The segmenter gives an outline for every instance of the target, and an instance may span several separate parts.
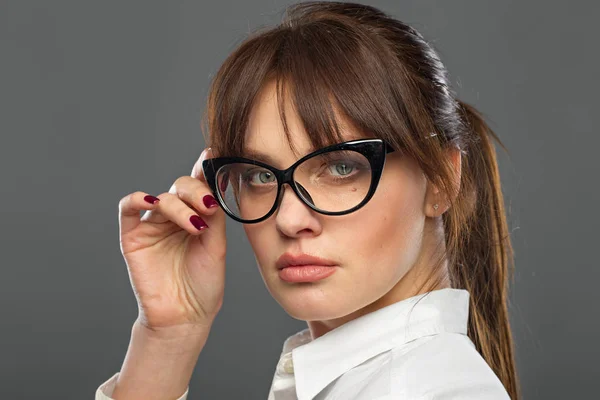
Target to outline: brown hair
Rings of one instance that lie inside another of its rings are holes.
[[[499,139],[473,107],[457,99],[449,84],[446,70],[432,46],[415,29],[371,6],[354,3],[309,1],[288,6],[281,24],[274,27],[257,29],[228,56],[211,83],[203,125],[208,121],[208,144],[216,155],[243,155],[245,134],[249,115],[258,92],[268,80],[276,79],[281,118],[286,135],[290,139],[284,111],[284,92],[288,93],[314,148],[343,141],[334,110],[339,111],[367,136],[381,138],[417,161],[428,179],[448,195],[449,210],[442,216],[445,229],[446,251],[431,275],[441,280],[441,261],[447,257],[450,286],[469,290],[470,296],[468,334],[479,352],[501,381],[512,399],[519,399],[519,392],[507,306],[508,276],[514,271],[513,250],[509,236],[493,139],[504,148]],[[452,166],[444,150],[449,146],[457,146],[463,155],[460,186],[454,181]]]

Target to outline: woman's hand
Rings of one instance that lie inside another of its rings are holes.
[[[222,305],[224,292],[226,244],[225,225],[225,215],[212,196],[203,174],[201,163],[210,154],[210,149],[205,149],[194,166],[191,175],[177,178],[168,192],[156,196],[160,200],[154,204],[145,201],[146,193],[138,191],[123,197],[119,203],[120,247],[126,263],[130,279],[139,308],[138,322],[146,328],[168,336],[184,335],[196,329],[208,330]],[[140,210],[147,210],[144,215],[140,219]]]

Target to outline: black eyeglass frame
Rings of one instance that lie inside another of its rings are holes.
[[[397,151],[382,139],[359,139],[331,145],[317,150],[306,155],[298,160],[287,169],[281,170],[260,161],[242,157],[220,157],[204,160],[202,164],[205,179],[221,207],[232,219],[245,224],[260,223],[270,217],[275,211],[279,207],[283,185],[287,183],[302,202],[316,212],[325,215],[346,215],[363,207],[373,196],[380,180],[385,163],[387,153]],[[308,159],[322,154],[341,150],[355,151],[366,157],[370,164],[371,172],[371,183],[367,195],[359,204],[347,210],[341,211],[326,211],[318,208],[305,198],[296,185],[293,176],[295,169],[301,164]],[[238,217],[230,210],[217,187],[216,176],[217,172],[224,166],[233,163],[244,163],[258,166],[268,170],[273,173],[278,183],[276,199],[271,209],[262,217],[251,220],[246,220]]]

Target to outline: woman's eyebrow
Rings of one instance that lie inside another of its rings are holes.
[[[242,154],[243,157],[263,162],[272,166],[276,166],[278,163],[271,155],[258,152],[251,149],[245,149]]]

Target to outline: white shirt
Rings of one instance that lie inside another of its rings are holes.
[[[469,311],[469,292],[463,289],[446,288],[408,298],[359,317],[313,340],[308,328],[294,334],[286,339],[274,374],[267,400],[387,400],[408,399],[412,400],[491,399],[510,399],[501,382],[478,352],[467,334],[467,326]],[[96,400],[109,400],[118,372],[99,387],[96,393]],[[177,400],[186,400],[189,389]]]

